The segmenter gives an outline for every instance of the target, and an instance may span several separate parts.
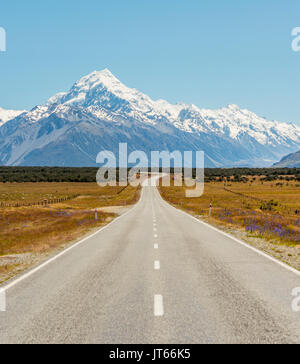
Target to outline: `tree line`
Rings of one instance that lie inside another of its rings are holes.
[[[98,169],[97,167],[16,167],[0,166],[0,182],[6,183],[9,182],[95,182]],[[300,181],[300,168],[205,168],[205,181],[221,181],[219,180],[238,182],[245,182],[250,181],[259,176],[261,180],[270,181],[276,180],[289,181],[293,180]],[[193,168],[193,176],[196,177],[196,170]],[[119,180],[119,171],[117,168],[117,180]],[[171,173],[174,173],[174,169],[171,169]]]

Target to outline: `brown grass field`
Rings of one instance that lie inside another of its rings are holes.
[[[46,200],[52,200],[71,197],[62,203],[46,204],[42,206],[12,207],[0,208],[0,282],[8,278],[17,271],[23,269],[39,258],[65,246],[87,233],[108,223],[116,216],[116,212],[105,212],[100,209],[109,206],[126,206],[135,203],[139,198],[140,188],[126,187],[100,187],[95,183],[6,183],[0,185],[0,202],[34,203]],[[95,208],[98,208],[98,220],[95,220]]]
[[[73,242],[87,233],[108,223],[117,215],[118,209],[107,207],[118,206],[124,207],[136,203],[139,198],[140,188],[128,187],[100,187],[95,183],[0,183],[0,204],[30,205],[26,207],[0,207],[0,282],[9,278],[13,275]],[[284,182],[280,181],[262,182],[260,177],[251,178],[247,183],[239,182],[206,182],[204,195],[198,198],[185,198],[185,187],[159,187],[162,197],[170,203],[184,210],[232,233],[238,233],[238,237],[247,239],[253,244],[282,260],[300,269],[300,184],[294,181]],[[63,202],[40,205],[43,201],[63,200]],[[95,220],[95,208],[98,208],[98,220]],[[212,203],[212,213],[209,217],[209,207]]]
[[[207,221],[212,224],[225,230],[238,233],[238,237],[243,237],[279,258],[300,269],[300,183],[295,181],[285,182],[280,181],[262,182],[260,177],[256,177],[252,182],[206,182],[203,196],[196,198],[185,198],[185,187],[175,187],[172,182],[170,187],[159,187],[162,197],[171,204]],[[209,216],[209,207],[212,203],[211,216]]]

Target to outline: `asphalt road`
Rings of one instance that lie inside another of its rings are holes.
[[[162,200],[155,187],[144,187],[141,199],[135,207],[102,230],[28,275],[10,283],[6,288],[7,312],[0,312],[0,343],[214,343],[300,343],[300,313],[292,310],[292,290],[300,285],[300,276],[233,239],[175,209]]]

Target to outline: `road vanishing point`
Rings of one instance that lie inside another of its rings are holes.
[[[90,343],[127,344],[159,343],[169,344],[214,343],[300,343],[300,313],[292,309],[293,289],[300,286],[300,274],[249,246],[173,207],[163,200],[155,186],[144,186],[139,203],[102,229],[53,257],[46,262],[3,286],[2,291],[6,297],[6,312],[0,312],[0,343]]]

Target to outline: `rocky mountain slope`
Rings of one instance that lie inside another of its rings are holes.
[[[292,153],[282,158],[280,162],[274,164],[273,167],[284,168],[300,168],[300,149],[298,152],[294,153]]]
[[[173,105],[163,100],[154,101],[146,95],[121,83],[108,69],[101,71],[96,71],[82,78],[74,84],[68,92],[59,93],[49,99],[45,105],[41,105],[6,122],[0,128],[0,163],[7,165],[96,166],[96,156],[100,150],[110,150],[116,153],[120,142],[127,142],[129,151],[142,150],[149,154],[152,150],[204,150],[206,158],[206,166],[212,167],[247,166],[270,166],[288,153],[294,152],[300,148],[300,126],[274,121],[269,121],[235,105],[231,105],[217,110],[200,109],[194,105],[180,104]]]

